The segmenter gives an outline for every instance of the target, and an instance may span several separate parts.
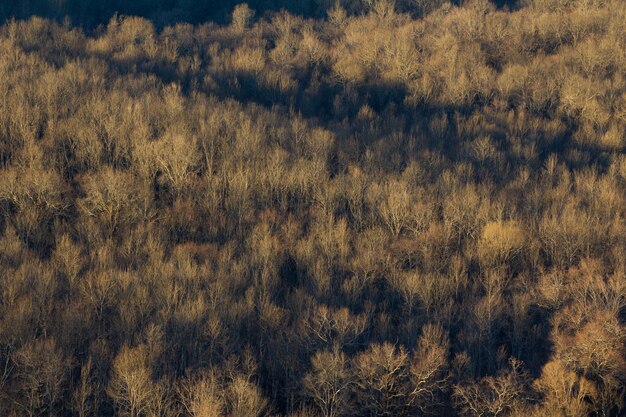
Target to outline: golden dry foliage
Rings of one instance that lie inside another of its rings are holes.
[[[480,258],[484,260],[486,264],[499,261],[505,262],[517,256],[519,256],[526,245],[526,234],[517,222],[513,221],[496,221],[485,224],[478,245],[478,251]]]

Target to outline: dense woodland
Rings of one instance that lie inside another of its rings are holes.
[[[153,8],[152,20],[120,13],[142,13],[152,2],[121,2],[138,8],[109,14],[116,2],[0,2],[6,21],[0,28],[0,415],[10,417],[345,417],[349,416],[572,417],[626,415],[626,3],[619,0],[530,0],[503,7],[484,0],[469,0],[461,5],[427,0],[324,2],[291,2],[290,12],[251,2],[249,6],[215,2],[229,12],[229,20],[192,23],[165,23],[196,13],[180,1]]]

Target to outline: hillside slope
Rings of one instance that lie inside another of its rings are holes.
[[[261,416],[619,416],[624,414],[626,266],[626,7],[623,1],[534,0],[509,12],[479,0],[462,5],[415,3],[416,10],[381,0],[364,9],[336,6],[312,19],[284,12],[262,14],[243,4],[233,9],[229,23],[177,24],[160,28],[145,18],[116,15],[97,31],[38,17],[7,21],[0,29],[0,285],[0,416],[256,417]]]

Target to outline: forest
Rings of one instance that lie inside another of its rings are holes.
[[[0,413],[7,417],[617,417],[626,416],[626,3],[622,0],[523,0],[512,2],[423,0],[237,1],[146,0],[138,1],[19,0],[0,2]]]

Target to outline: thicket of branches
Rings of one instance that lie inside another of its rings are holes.
[[[95,32],[37,17],[7,21],[0,30],[0,416],[250,417],[267,416],[567,416],[623,416],[626,378],[625,316],[626,296],[626,5],[618,0],[530,0],[513,11],[498,10],[486,0],[471,0],[462,6],[426,1],[403,4],[381,0],[365,5],[336,3],[323,18],[309,19],[283,12],[262,15],[245,5],[235,7],[229,24],[179,24],[158,30],[144,18],[116,16]]]

